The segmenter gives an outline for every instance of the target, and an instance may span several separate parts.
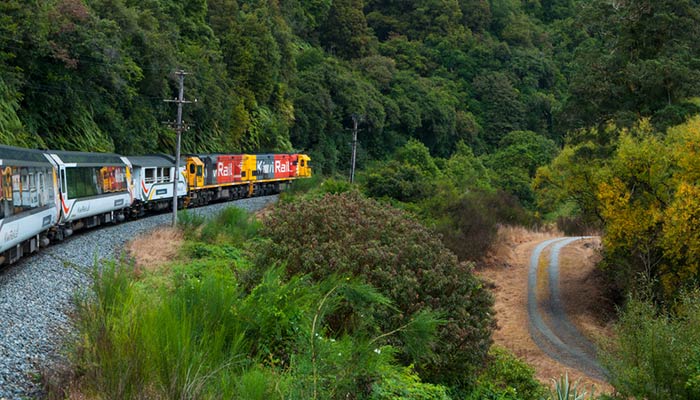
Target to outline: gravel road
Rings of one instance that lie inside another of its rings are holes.
[[[579,332],[577,328],[571,323],[563,307],[559,285],[559,254],[562,248],[574,242],[588,237],[555,238],[541,243],[533,251],[530,261],[528,280],[528,311],[530,322],[530,334],[537,345],[552,358],[568,366],[584,372],[595,379],[606,380],[606,372],[597,361],[595,345]],[[549,291],[547,299],[538,303],[537,294],[538,268],[542,252],[548,247],[552,247],[549,256],[548,271]]]
[[[72,298],[77,289],[85,287],[89,282],[88,274],[96,260],[113,258],[119,254],[125,242],[136,235],[170,223],[172,214],[164,214],[86,232],[75,236],[63,243],[44,249],[38,254],[28,257],[16,264],[0,270],[0,399],[5,400],[13,399],[42,398],[44,394],[38,379],[38,371],[61,359],[60,349],[65,338],[72,333],[71,322],[68,316],[72,308]],[[222,209],[233,205],[251,211],[255,211],[277,200],[277,196],[268,196],[212,205],[189,211],[211,217]]]

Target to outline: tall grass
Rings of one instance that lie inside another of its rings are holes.
[[[209,220],[203,225],[200,238],[204,241],[209,243],[222,242],[239,244],[256,237],[261,225],[254,217],[242,209],[234,207],[229,207],[224,209],[215,217]]]
[[[132,280],[128,267],[120,264],[110,264],[97,273],[92,296],[85,296],[79,302],[79,329],[83,338],[78,353],[92,390],[109,398],[165,398],[169,399],[206,398],[226,390],[233,391],[238,382],[227,374],[236,376],[244,367],[252,345],[246,337],[247,324],[235,318],[230,311],[239,296],[236,288],[212,276],[206,276],[199,280],[191,280],[171,292],[151,293]],[[231,388],[221,387],[222,382],[229,382]]]

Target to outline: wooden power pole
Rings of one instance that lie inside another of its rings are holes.
[[[172,226],[176,228],[177,222],[178,196],[178,186],[181,151],[181,133],[189,128],[182,123],[182,106],[186,103],[191,103],[191,101],[184,100],[184,79],[185,75],[189,75],[184,70],[180,70],[175,73],[179,79],[179,91],[178,98],[173,100],[167,99],[163,101],[174,102],[178,104],[177,113],[177,119],[174,125],[174,128],[177,134],[177,140],[175,160],[175,166],[173,188],[173,203]]]

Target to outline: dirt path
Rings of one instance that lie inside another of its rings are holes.
[[[537,345],[552,358],[570,367],[575,368],[598,380],[605,380],[605,370],[601,367],[596,358],[596,347],[570,321],[564,307],[561,296],[559,280],[559,255],[562,248],[573,243],[591,237],[554,238],[540,243],[535,249],[530,260],[528,287],[528,309],[530,334]],[[538,275],[542,254],[546,248],[550,248],[548,268],[548,295],[538,297],[538,292],[547,291],[547,288],[538,288]]]
[[[560,291],[552,293],[550,286],[549,262],[555,245],[564,240],[559,233],[533,232],[520,228],[505,228],[499,234],[499,242],[477,273],[494,284],[495,308],[498,327],[494,334],[496,344],[505,347],[535,368],[537,379],[548,385],[567,372],[571,380],[579,380],[588,387],[595,386],[596,393],[611,392],[612,388],[601,378],[605,375],[595,368],[585,368],[577,361],[568,362],[554,353],[553,346],[543,333],[538,341],[543,344],[543,350],[530,333],[531,319],[529,309],[533,303],[536,307],[541,323],[556,342],[566,343],[568,339],[557,336],[563,330],[550,325],[553,315],[544,307],[554,295],[560,298],[557,304],[558,312],[568,316],[569,330],[584,332],[577,337],[585,339],[577,347],[584,356],[592,357],[589,345],[599,337],[609,335],[609,318],[605,317],[606,308],[602,306],[600,283],[595,267],[598,257],[599,239],[577,240],[556,250],[559,270],[552,270],[559,282]],[[533,291],[535,302],[531,302],[529,288],[533,279],[538,291]],[[537,267],[534,276],[529,272],[534,259]]]

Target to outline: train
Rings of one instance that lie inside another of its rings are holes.
[[[163,154],[140,156],[124,156],[116,154],[25,149],[0,144],[0,265],[14,263],[23,257],[51,244],[65,239],[78,230],[138,218],[153,212],[171,210],[173,206],[173,196],[177,196],[178,208],[182,208],[205,205],[209,203],[278,193],[297,179],[311,177],[310,157],[305,154],[187,154],[182,157],[176,172],[176,157]]]

